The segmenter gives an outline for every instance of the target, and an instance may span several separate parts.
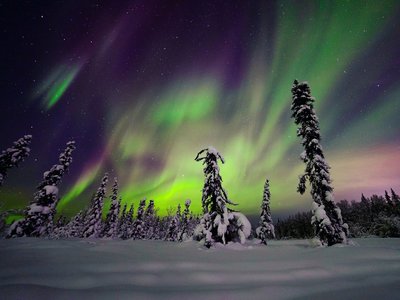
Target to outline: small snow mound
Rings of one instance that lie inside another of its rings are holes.
[[[315,237],[308,242],[310,242],[310,246],[313,247],[317,248],[320,247],[324,247],[322,243],[319,238]]]

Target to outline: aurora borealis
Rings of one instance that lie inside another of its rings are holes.
[[[4,149],[23,134],[33,134],[31,157],[16,170],[11,171],[0,193],[6,208],[22,207],[29,202],[42,173],[56,163],[58,154],[68,140],[76,139],[77,147],[69,173],[62,182],[59,208],[63,213],[72,214],[87,204],[105,171],[119,178],[123,202],[137,204],[141,198],[154,199],[161,214],[190,197],[194,211],[199,211],[203,180],[202,165],[193,160],[198,151],[211,144],[222,153],[226,161],[221,170],[224,186],[233,202],[239,203],[238,209],[249,214],[258,214],[266,176],[270,179],[272,213],[310,209],[310,196],[296,194],[297,179],[304,166],[298,157],[302,149],[290,116],[291,86],[295,78],[310,84],[321,126],[322,142],[331,171],[336,199],[359,199],[360,195],[383,194],[385,189],[400,189],[400,1],[146,1],[7,1],[1,4],[2,69],[1,133],[0,146]]]

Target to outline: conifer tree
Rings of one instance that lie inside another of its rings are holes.
[[[263,199],[261,209],[261,213],[260,222],[259,226],[256,231],[258,236],[263,244],[267,245],[267,239],[271,239],[275,238],[275,234],[274,227],[271,215],[270,207],[269,202],[270,204],[270,194],[269,181],[268,178],[265,182],[264,188]]]
[[[121,213],[119,217],[118,228],[118,237],[122,239],[124,231],[125,231],[125,221],[127,213],[127,204],[125,203],[122,209]],[[124,237],[123,239],[125,239]]]
[[[244,244],[246,238],[250,235],[251,228],[250,224],[245,216],[229,208],[228,205],[236,205],[228,199],[227,193],[222,186],[222,179],[219,172],[218,160],[224,163],[222,155],[213,147],[209,147],[200,151],[195,158],[196,161],[202,161],[205,166],[204,170],[205,180],[202,195],[203,216],[199,226],[196,230],[196,239],[204,239],[204,245],[209,248],[214,242],[220,242],[224,244],[230,241],[239,241]]]
[[[393,202],[396,206],[399,206],[400,204],[400,197],[399,195],[395,193],[395,192],[391,187],[391,198]]]
[[[153,235],[152,237],[153,239],[158,240],[162,239],[163,236],[164,238],[163,231],[163,227],[162,222],[159,216],[155,216],[154,225]]]
[[[86,215],[82,232],[82,236],[85,238],[97,238],[100,236],[102,228],[102,210],[105,196],[106,192],[106,188],[108,180],[108,174],[106,173],[102,179],[101,184],[92,200],[89,208]]]
[[[64,174],[67,172],[72,161],[72,153],[75,148],[75,141],[69,141],[66,148],[59,156],[59,164],[54,165],[50,170],[45,172],[43,181],[39,185],[33,201],[31,203],[26,209],[24,218],[13,223],[9,231],[8,237],[16,237],[27,236],[38,237],[47,235],[51,233],[53,229],[53,219],[56,212],[56,206],[59,199],[58,196],[58,186]]]
[[[153,239],[154,237],[155,228],[156,224],[156,215],[155,211],[154,200],[150,200],[148,205],[145,211],[144,220],[144,226],[145,238],[148,239]]]
[[[368,204],[370,202],[368,200],[362,192],[361,198],[361,202],[364,203]]]
[[[132,238],[133,232],[133,220],[134,208],[134,204],[131,204],[130,208],[125,217],[125,229],[126,227],[125,234],[125,239]]]
[[[186,239],[189,235],[189,224],[190,212],[190,208],[191,200],[189,199],[188,198],[185,202],[185,209],[184,209],[180,224],[180,230],[178,236],[178,241],[181,242]]]
[[[106,220],[104,225],[103,228],[102,236],[108,238],[116,238],[118,233],[117,231],[118,229],[118,225],[120,206],[120,202],[118,199],[118,182],[117,178],[114,178],[114,183],[112,189],[111,204],[110,209],[106,217]]]
[[[180,222],[182,218],[182,215],[181,206],[182,205],[178,204],[176,214],[177,218],[179,221]]]
[[[329,171],[330,168],[325,160],[324,154],[320,142],[321,138],[320,134],[319,121],[316,115],[313,105],[314,99],[311,95],[310,89],[307,83],[300,83],[295,79],[292,89],[292,97],[293,101],[291,106],[292,114],[296,125],[298,125],[297,134],[302,140],[302,144],[305,151],[299,156],[306,165],[305,173],[300,178],[298,189],[301,195],[305,192],[307,179],[310,182],[313,201],[313,213],[312,222],[315,227],[317,236],[323,245],[330,245],[347,242],[348,226],[343,222],[340,209],[333,200],[333,191]]]
[[[394,203],[391,198],[386,189],[385,192],[385,197],[384,195],[386,203],[385,208],[386,211],[389,215],[395,211],[395,207]]]
[[[135,222],[134,220],[132,237],[134,239],[144,239],[145,237],[145,226],[144,222],[145,216],[145,212],[146,200],[144,197],[144,199],[140,201],[137,213],[137,215]]]
[[[166,241],[178,241],[179,220],[181,213],[181,209],[179,204],[175,215],[171,218],[168,229],[167,234],[165,238]]]
[[[81,210],[75,215],[67,225],[66,228],[66,230],[68,237],[74,237],[78,238],[82,237],[82,234],[85,217],[85,211]]]
[[[385,198],[386,202],[390,205],[392,205],[392,202],[390,197],[386,189],[385,192]]]
[[[20,162],[21,162],[29,155],[30,151],[29,147],[31,142],[32,136],[30,135],[26,135],[14,142],[12,147],[5,150],[0,154],[0,186],[2,185],[5,178],[7,174],[7,170],[15,166],[18,166]]]
[[[177,236],[178,222],[176,216],[173,216],[170,222],[170,223],[165,240],[168,241],[175,241],[177,240]]]

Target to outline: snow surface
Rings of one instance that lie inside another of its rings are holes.
[[[65,240],[48,240],[32,238],[21,238],[8,240],[0,240],[0,294],[2,299],[266,299],[400,299],[400,239],[387,239],[371,238],[354,240],[355,246],[337,246],[326,248],[313,248],[308,240],[270,241],[268,246],[258,245],[258,240],[247,241],[246,245],[235,244],[221,245],[208,250],[196,241],[180,243],[158,241],[106,240],[75,239]]]

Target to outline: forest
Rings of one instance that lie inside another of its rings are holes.
[[[385,197],[374,195],[370,198],[362,196],[360,202],[342,200],[339,204],[334,201],[333,192],[329,171],[330,167],[326,161],[320,142],[321,138],[319,120],[315,112],[310,88],[307,82],[300,83],[295,79],[292,88],[292,117],[297,126],[297,134],[304,149],[300,156],[306,167],[303,175],[299,176],[298,192],[303,195],[309,182],[311,195],[313,199],[311,212],[297,214],[285,220],[278,220],[274,225],[270,205],[271,197],[269,180],[266,179],[261,204],[259,226],[253,230],[246,216],[231,207],[237,206],[231,201],[222,185],[219,163],[225,163],[223,156],[213,147],[204,148],[195,156],[195,161],[203,163],[204,185],[201,196],[202,214],[196,215],[190,210],[191,200],[186,200],[183,206],[179,205],[174,212],[170,211],[166,217],[158,216],[154,200],[141,199],[136,211],[133,205],[122,204],[119,192],[118,179],[114,178],[112,187],[111,204],[109,212],[102,212],[107,193],[108,173],[104,175],[98,188],[86,209],[79,212],[69,220],[64,216],[57,216],[57,206],[59,199],[58,186],[72,164],[72,154],[76,147],[74,141],[67,142],[65,150],[59,155],[59,162],[45,172],[32,201],[22,213],[23,217],[9,225],[5,221],[7,216],[17,211],[6,211],[1,214],[1,232],[7,238],[23,237],[70,238],[96,238],[179,241],[190,239],[201,240],[208,249],[216,243],[226,244],[230,242],[245,243],[246,239],[257,238],[266,246],[269,239],[310,238],[316,237],[321,245],[347,244],[348,238],[374,235],[384,237],[398,237],[400,230],[400,199],[392,188],[390,196],[386,190]],[[8,169],[18,166],[30,154],[31,135],[26,135],[15,142],[13,146],[3,151],[0,156],[0,186],[6,178]]]

